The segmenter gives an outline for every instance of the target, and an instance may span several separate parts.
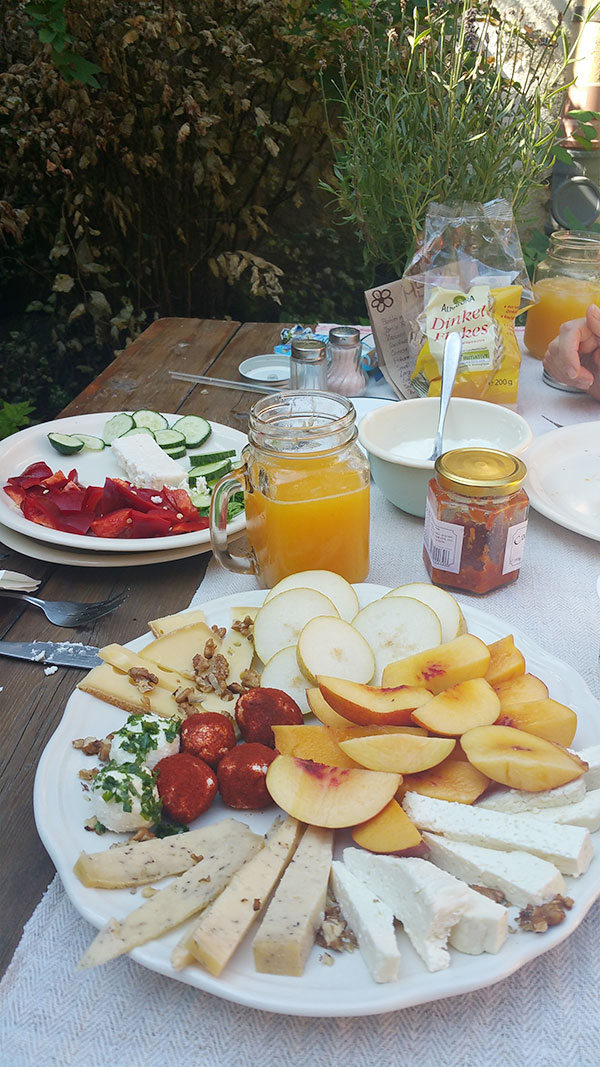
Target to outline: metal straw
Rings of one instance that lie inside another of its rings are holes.
[[[221,388],[232,389],[262,394],[282,392],[282,388],[230,380],[221,379],[212,377],[175,371],[169,371],[169,375],[174,379],[209,385]]]

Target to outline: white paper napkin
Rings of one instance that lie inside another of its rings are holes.
[[[0,570],[0,590],[13,590],[27,592],[33,592],[38,588],[40,581],[20,573],[7,570]]]

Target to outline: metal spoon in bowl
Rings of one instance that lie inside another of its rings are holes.
[[[443,451],[443,431],[449,403],[452,393],[462,350],[462,340],[458,333],[453,332],[448,335],[445,343],[442,360],[441,392],[440,397],[440,408],[436,435],[432,454],[427,458],[431,461],[435,461]]]

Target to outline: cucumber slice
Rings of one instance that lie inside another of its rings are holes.
[[[179,431],[171,429],[160,429],[155,431],[155,438],[158,444],[163,448],[169,446],[182,445],[186,444],[184,434]]]
[[[128,430],[124,433],[119,436],[124,437],[138,435],[146,435],[150,436],[154,439],[154,433],[150,428],[142,426],[135,426]]]
[[[91,451],[102,451],[105,447],[105,442],[100,438],[94,436],[83,434],[77,434],[76,436],[82,440],[85,448]]]
[[[151,410],[141,409],[132,413],[133,420],[136,427],[145,427],[153,431],[168,429],[168,421],[162,414]]]
[[[211,494],[194,488],[190,488],[189,495],[192,502],[199,510],[206,511],[207,515],[210,507]]]
[[[131,415],[124,413],[120,413],[109,419],[105,425],[103,432],[103,439],[106,445],[111,444],[114,439],[121,436],[134,427],[134,421]]]
[[[83,440],[79,437],[72,435],[59,434],[51,432],[47,434],[48,439],[51,445],[62,455],[69,455],[74,454],[82,450],[84,446]]]
[[[220,451],[203,453],[192,455],[190,457],[190,462],[192,467],[229,459],[237,455],[237,453],[235,449]]]
[[[171,428],[183,432],[188,448],[195,448],[200,446],[210,435],[212,431],[210,424],[206,419],[198,416],[184,416],[176,421]]]
[[[207,480],[216,481],[231,470],[231,463],[229,459],[191,468],[188,474],[189,484],[195,486],[198,478],[203,477]]]
[[[182,458],[186,456],[187,450],[185,444],[181,445],[177,445],[168,447],[164,446],[160,446],[166,454],[170,457],[175,460]]]

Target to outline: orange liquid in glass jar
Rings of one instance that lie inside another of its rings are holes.
[[[533,288],[539,300],[527,313],[524,337],[524,343],[530,353],[537,358],[543,359],[549,344],[558,334],[560,326],[569,320],[584,317],[588,306],[592,303],[600,304],[600,284],[564,276],[555,276],[535,282]]]
[[[345,462],[337,462],[333,456],[303,455],[288,463],[280,456],[271,462],[250,462],[248,473],[253,489],[245,494],[247,533],[263,582],[270,587],[289,574],[310,569],[324,569],[337,572],[350,582],[363,582],[367,576],[369,564],[369,486],[364,473]]]

